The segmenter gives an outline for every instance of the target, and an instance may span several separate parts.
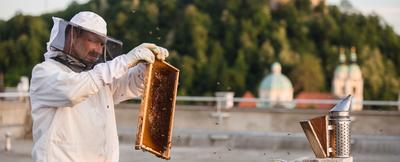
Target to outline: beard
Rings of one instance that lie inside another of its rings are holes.
[[[100,60],[99,57],[103,54],[93,51],[91,51],[86,54],[88,55],[80,55],[76,53],[71,54],[71,56],[72,56],[77,59],[77,60],[87,66],[86,67],[85,69],[92,69],[98,62],[99,64],[98,60]]]
[[[89,58],[85,60],[92,63],[93,63],[97,62],[99,59],[99,57],[103,54],[93,51],[92,51],[88,53],[87,57],[89,57]]]

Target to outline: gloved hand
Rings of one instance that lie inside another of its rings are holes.
[[[169,56],[169,54],[168,50],[162,47],[158,46],[156,46],[156,48],[151,49],[156,56],[156,58],[163,61],[164,60]]]
[[[141,60],[143,60],[149,63],[153,63],[155,59],[155,55],[159,60],[165,60],[165,58],[169,55],[168,51],[164,48],[154,45],[156,44],[150,43],[142,43],[142,44],[136,47],[129,52],[128,51],[127,55],[130,59],[131,60],[130,65],[134,66],[135,65]]]

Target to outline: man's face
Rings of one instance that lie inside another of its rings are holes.
[[[96,34],[90,32],[84,31],[82,31],[82,32],[79,36],[75,37],[75,39],[73,43],[72,50],[73,55],[74,55],[84,61],[89,62],[87,63],[92,63],[96,62],[103,52],[104,45],[106,40],[102,37]]]

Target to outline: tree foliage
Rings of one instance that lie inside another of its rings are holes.
[[[365,16],[358,13],[344,13],[336,6],[328,6],[322,3],[313,8],[309,0],[290,1],[274,10],[269,7],[269,0],[228,0],[224,1],[204,0],[148,0],[144,1],[136,0],[92,0],[84,4],[71,3],[66,10],[35,16],[18,14],[7,21],[0,21],[0,71],[5,73],[5,82],[7,86],[15,86],[18,81],[20,75],[29,75],[33,66],[42,60],[52,23],[51,17],[56,16],[69,20],[77,11],[88,10],[96,12],[105,18],[108,23],[108,35],[124,41],[124,50],[127,51],[143,42],[152,42],[166,47],[172,52],[168,60],[181,70],[179,89],[179,95],[212,95],[216,91],[231,90],[240,95],[249,90],[255,94],[262,78],[269,73],[271,63],[278,61],[282,64],[284,73],[291,79],[297,92],[302,91],[330,91],[333,70],[338,63],[338,51],[339,47],[349,48],[355,46],[358,50],[358,62],[362,70],[364,78],[365,99],[388,99],[393,100],[397,98],[400,86],[400,38],[394,31],[392,27],[384,23],[378,15]]]

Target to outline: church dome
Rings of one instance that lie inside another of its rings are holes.
[[[291,83],[289,79],[283,74],[281,72],[281,66],[279,63],[275,62],[272,66],[272,74],[269,75],[264,78],[261,83],[260,88],[261,89],[265,89],[270,90],[274,89],[281,90],[291,89],[293,88]]]
[[[270,101],[267,103],[258,103],[257,106],[258,107],[270,108],[273,107],[294,108],[295,105],[293,103],[289,103],[293,100],[293,89],[292,85],[290,81],[286,76],[281,73],[281,65],[277,62],[275,62],[272,66],[272,74],[270,74],[263,79],[260,85],[259,92],[259,94],[260,98],[265,99]]]

